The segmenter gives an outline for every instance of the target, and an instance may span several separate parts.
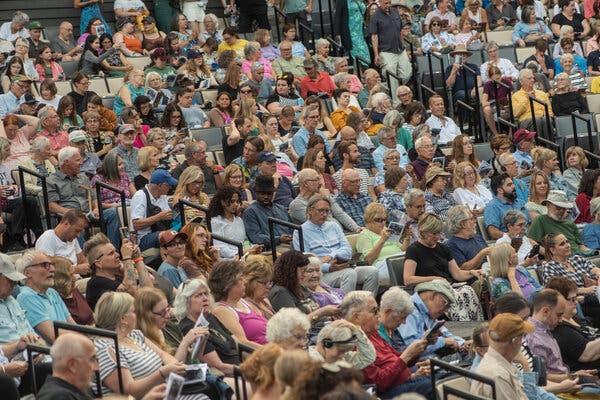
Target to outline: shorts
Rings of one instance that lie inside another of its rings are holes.
[[[183,2],[182,5],[183,13],[189,21],[196,21],[202,23],[205,17],[205,9],[197,4],[201,3],[197,1],[191,2]]]

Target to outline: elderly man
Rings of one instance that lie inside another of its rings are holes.
[[[241,167],[246,184],[255,179],[259,172],[257,158],[258,154],[264,151],[264,141],[259,137],[252,137],[244,140],[243,154],[232,161],[232,163],[239,165]]]
[[[530,221],[529,214],[525,208],[524,203],[518,200],[514,183],[510,177],[505,173],[496,175],[491,178],[490,187],[494,197],[486,206],[484,212],[484,222],[489,235],[492,240],[496,240],[503,236],[507,229],[503,222],[502,218],[508,210],[513,209],[521,212],[525,215],[528,225]]]
[[[388,92],[384,85],[381,84],[381,77],[377,70],[371,68],[366,70],[363,74],[363,79],[365,84],[362,90],[359,91],[357,95],[357,99],[362,109],[363,108],[368,108],[372,107],[371,101],[372,97],[375,93],[384,92]]]
[[[272,82],[269,78],[265,78],[265,71],[264,64],[260,62],[255,62],[251,64],[250,76],[246,83],[256,90],[258,94],[256,99],[258,103],[264,104],[268,98],[272,95],[273,91],[273,87]]]
[[[299,191],[298,195],[289,205],[289,214],[292,222],[299,224],[304,223],[307,219],[307,205],[310,198],[319,192],[329,198],[329,193],[323,193],[323,183],[321,175],[313,169],[305,168],[300,171],[297,176],[299,187]],[[342,227],[351,232],[358,232],[361,228],[335,201],[331,203],[331,213],[327,215],[327,221],[331,221],[339,223]]]
[[[456,16],[450,9],[451,0],[435,0],[436,7],[427,14],[424,23],[424,28],[425,32],[430,31],[429,26],[431,19],[435,16],[439,17],[443,21],[447,21],[447,30],[451,33],[457,30],[457,21]]]
[[[449,55],[454,58],[454,63],[446,68],[445,73],[447,77],[446,82],[446,86],[452,89],[453,100],[457,109],[461,110],[463,123],[469,120],[469,111],[465,109],[459,109],[457,101],[459,100],[468,104],[470,99],[476,99],[476,91],[478,87],[482,85],[482,80],[478,66],[475,64],[467,62],[472,53],[468,51],[465,45],[459,43]]]
[[[311,104],[304,109],[304,124],[292,138],[292,146],[297,155],[302,158],[306,152],[308,141],[311,136],[316,134],[322,137],[325,142],[325,148],[327,153],[331,153],[331,146],[327,137],[323,132],[316,128],[319,123],[320,115],[319,106],[315,104]]]
[[[339,144],[345,141],[356,142],[360,155],[360,162],[356,165],[358,168],[366,170],[370,174],[377,174],[377,168],[373,159],[373,156],[371,152],[371,148],[365,147],[358,142],[358,136],[357,131],[352,127],[346,124],[339,132],[339,140],[335,142],[332,151],[333,155],[332,160],[333,166],[336,171],[342,168],[344,160],[340,157],[338,150]],[[373,143],[368,139],[371,144]]]
[[[136,131],[136,127],[131,124],[125,124],[118,127],[118,138],[119,144],[110,151],[113,152],[117,152],[121,157],[124,163],[125,171],[129,176],[132,179],[141,173],[141,171],[137,163],[138,156],[139,152],[138,148],[133,147],[133,143],[135,139]]]
[[[476,234],[476,219],[467,206],[463,205],[456,205],[449,210],[446,217],[446,223],[450,234],[452,235],[446,243],[446,245],[460,269],[465,270],[479,269],[485,261],[491,249],[481,235]]]
[[[340,288],[347,293],[356,289],[356,283],[362,284],[364,289],[376,295],[379,287],[378,276],[378,270],[372,266],[360,266],[353,268],[349,267],[349,262],[353,256],[351,247],[338,223],[327,221],[331,208],[331,200],[327,197],[315,193],[308,201],[307,208],[308,220],[302,224],[304,251],[316,255],[323,263],[321,267],[323,274],[322,281],[329,285]],[[299,236],[295,230],[293,237],[293,248],[300,248]]]
[[[396,142],[396,133],[393,128],[384,126],[379,129],[378,134],[379,145],[373,152],[373,157],[377,170],[383,170],[384,168],[383,155],[389,149],[396,149],[400,155],[398,166],[399,166],[405,169],[409,162],[408,153],[404,147]]]
[[[311,94],[327,93],[330,98],[332,97],[335,86],[331,78],[327,72],[319,72],[317,63],[314,59],[308,58],[303,61],[303,66],[306,73],[306,76],[300,80],[300,91],[302,98],[306,99]]]
[[[53,343],[55,339],[53,325],[53,321],[58,321],[76,324],[69,312],[65,304],[56,290],[51,287],[54,285],[54,265],[46,254],[40,251],[31,249],[26,251],[16,264],[16,269],[26,277],[25,284],[18,292],[17,300],[25,312],[29,323],[42,338],[48,343]]]
[[[341,175],[341,190],[335,198],[335,200],[359,226],[365,226],[364,213],[366,206],[374,200],[367,194],[365,194],[360,191],[361,179],[359,173],[354,169],[344,169]]]
[[[96,352],[93,342],[85,336],[78,333],[68,332],[59,336],[51,347],[50,354],[52,358],[52,376],[47,377],[36,398],[41,400],[68,399],[90,400],[93,398],[90,393],[90,385],[95,374],[99,368]]]
[[[427,341],[423,339],[412,343],[401,353],[394,349],[382,336],[379,332],[379,308],[375,299],[371,293],[366,291],[356,291],[346,294],[340,306],[343,318],[361,328],[369,338],[375,349],[376,355],[375,362],[362,369],[367,383],[372,383],[376,385],[378,394],[382,399],[390,399],[402,393],[415,392],[430,398],[433,390],[429,377],[430,371],[429,366],[419,365],[415,372],[411,372],[411,368],[416,362],[426,348]]]
[[[95,176],[102,163],[102,162],[95,152],[87,151],[88,147],[88,137],[85,131],[81,130],[76,130],[69,133],[69,145],[78,149],[82,157],[81,171],[90,177]]]
[[[18,272],[10,257],[6,254],[0,253],[0,317],[3,322],[0,326],[0,343],[4,344],[16,341],[18,341],[21,336],[26,335],[33,334],[34,332],[26,317],[25,312],[12,295],[13,290],[18,283],[25,280],[26,276]]]
[[[569,202],[567,196],[563,191],[551,190],[546,199],[542,201],[542,205],[547,206],[547,214],[538,216],[532,221],[527,234],[529,238],[539,243],[541,243],[544,236],[549,233],[562,234],[566,237],[571,247],[572,253],[585,252],[591,250],[584,245],[581,233],[575,224],[571,220],[567,219],[569,213],[573,208],[573,203]]]
[[[545,117],[545,110],[544,106],[536,102],[533,103],[534,115],[533,117],[531,109],[529,97],[532,96],[544,103],[548,104],[549,117],[554,117],[548,94],[543,91],[535,89],[534,84],[535,83],[534,74],[530,69],[525,68],[520,71],[519,78],[521,88],[512,94],[512,109],[514,117],[517,119],[521,127],[528,128],[533,125],[532,118],[543,118]],[[538,129],[542,129],[546,123],[538,123]]]
[[[73,27],[71,23],[67,21],[63,21],[59,27],[59,33],[56,39],[51,41],[51,48],[55,59],[63,61],[78,61],[83,53],[83,47],[77,44],[73,36]]]
[[[169,229],[173,217],[173,213],[169,205],[167,195],[173,187],[177,185],[177,181],[170,175],[168,171],[161,169],[157,169],[152,173],[149,183],[142,189],[137,191],[131,199],[131,229],[137,231],[138,244],[141,250],[143,251],[149,248],[159,248],[158,236],[161,231]]]
[[[413,186],[425,189],[425,172],[429,167],[435,154],[435,147],[430,136],[421,136],[415,141],[414,146],[418,156],[415,160],[410,163],[413,169],[412,175],[414,180]]]
[[[433,135],[439,135],[437,141],[438,144],[446,144],[454,140],[455,137],[461,135],[461,131],[454,121],[451,118],[444,116],[445,108],[444,99],[438,95],[434,95],[429,98],[429,106],[432,115],[425,122],[431,129]]]
[[[204,175],[204,185],[203,192],[210,195],[214,195],[216,189],[221,187],[222,184],[218,169],[212,161],[207,160],[207,155],[206,153],[207,145],[205,141],[187,142],[184,151],[185,161],[172,171],[170,172],[174,179],[178,179],[185,169],[190,166],[197,166],[201,168]]]
[[[300,79],[306,76],[306,72],[304,69],[303,64],[304,58],[302,57],[292,55],[292,43],[286,40],[281,42],[279,48],[281,55],[272,62],[272,66],[277,75],[282,75],[288,72],[292,73],[295,79],[298,83]]]
[[[503,0],[492,0],[491,4],[485,9],[487,14],[489,26],[493,30],[497,30],[512,29],[512,27],[519,19],[514,9],[510,3]]]
[[[88,220],[83,211],[76,209],[70,209],[63,215],[59,224],[53,229],[49,229],[42,234],[36,242],[35,246],[36,250],[42,251],[50,257],[62,257],[68,259],[75,267],[75,272],[81,275],[88,275],[91,271],[77,239],[88,226]]]
[[[9,92],[4,94],[0,95],[0,119],[3,119],[7,115],[13,113],[17,113],[21,104],[25,101],[24,96],[29,89],[32,80],[24,75],[16,75],[12,77]]]
[[[418,222],[420,218],[426,211],[426,204],[425,193],[419,189],[413,188],[406,191],[403,196],[405,208],[406,210],[404,218],[399,222],[405,226],[404,236],[408,239],[408,244],[412,244],[418,240]]]
[[[453,195],[448,191],[446,189],[451,174],[436,166],[430,166],[425,173],[425,187],[426,211],[429,212],[434,213],[444,219],[452,206],[456,205]]]
[[[44,106],[38,113],[42,129],[39,135],[47,137],[50,141],[52,154],[55,158],[59,151],[69,145],[69,134],[65,131],[59,130],[60,126],[60,118],[55,109],[51,106]]]
[[[523,335],[531,333],[536,329],[531,322],[524,321],[517,315],[509,313],[495,315],[491,322],[488,330],[489,342],[489,347],[487,352],[483,357],[475,372],[494,380],[497,400],[527,400],[523,385],[518,376],[518,369],[511,363],[519,353],[521,348]],[[474,379],[471,383],[471,393],[489,398],[492,394],[490,386]]]
[[[399,112],[403,113],[406,107],[413,102],[413,93],[410,87],[403,85],[399,85],[396,91],[396,95],[398,102],[398,104],[396,108]]]

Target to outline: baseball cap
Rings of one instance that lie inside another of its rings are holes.
[[[44,29],[43,25],[38,21],[31,21],[28,26],[27,28],[31,30],[32,29]]]
[[[518,315],[510,313],[502,313],[495,316],[490,323],[489,328],[489,335],[491,339],[497,342],[508,342],[514,338],[526,333],[531,333],[535,331],[535,327],[530,321],[525,321]]]
[[[529,131],[525,129],[519,129],[514,133],[513,138],[513,143],[517,144],[518,143],[524,140],[529,140],[533,138],[535,136],[536,132],[532,131]]]
[[[152,174],[150,179],[150,183],[153,184],[160,184],[167,183],[172,186],[176,186],[178,183],[178,181],[172,177],[170,173],[167,170],[163,169],[156,169]]]
[[[187,53],[187,59],[190,60],[203,55],[205,53],[202,51],[191,48]]]
[[[134,131],[136,130],[133,124],[122,124],[124,125],[120,125],[118,131],[119,134],[123,134],[129,132]]]
[[[257,163],[265,162],[266,161],[268,162],[276,160],[278,157],[273,153],[269,151],[264,151],[260,153],[259,153],[256,160],[257,160]]]
[[[11,258],[7,254],[0,253],[0,274],[6,276],[10,280],[14,282],[19,282],[25,280],[26,278],[22,273],[18,272]]]
[[[23,104],[34,105],[38,103],[38,100],[30,93],[26,93],[24,96],[24,100]]]
[[[28,77],[24,75],[20,74],[18,74],[13,76],[12,75],[11,81],[16,82],[22,81],[25,82],[31,82],[32,80]]]
[[[188,237],[187,234],[173,230],[167,230],[165,231],[160,232],[158,239],[161,246],[164,246],[168,244],[172,241],[177,238],[181,238],[186,241]]]
[[[80,142],[85,141],[87,140],[87,136],[83,130],[75,130],[70,133],[69,134],[69,141],[72,142],[76,143]]]

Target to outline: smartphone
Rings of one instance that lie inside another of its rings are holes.
[[[462,64],[463,58],[461,55],[457,55],[456,54],[454,63],[460,65]]]
[[[282,143],[279,147],[279,151],[281,152],[285,152],[289,147],[289,142],[286,142]]]
[[[539,254],[540,246],[541,245],[537,244],[533,246],[533,247],[530,251],[526,257],[527,258],[531,258]]]
[[[437,333],[441,327],[443,327],[446,322],[445,320],[438,320],[433,327],[426,332],[425,339],[430,339],[433,335]]]
[[[520,165],[520,167],[521,169],[526,170],[530,168],[529,164],[524,160],[523,160]]]
[[[432,159],[432,163],[434,163],[438,162],[443,170],[445,167],[445,157],[435,157]]]
[[[119,230],[122,240],[126,240],[124,239],[130,240],[130,235],[129,228],[127,227],[120,227]]]
[[[402,224],[398,222],[389,222],[388,225],[388,229],[389,229],[395,234],[399,235],[400,237],[403,235],[406,225]]]
[[[176,400],[180,397],[185,381],[184,377],[178,375],[173,373],[170,373],[166,383],[167,383],[166,393],[165,400]]]

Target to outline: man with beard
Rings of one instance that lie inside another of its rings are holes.
[[[26,276],[25,285],[20,289],[17,300],[25,312],[29,323],[40,336],[48,343],[53,343],[55,339],[53,325],[53,321],[58,321],[76,324],[57,291],[53,289],[55,268],[49,257],[44,253],[40,251],[31,249],[26,251],[16,264],[17,271]]]
[[[486,228],[491,239],[496,240],[503,236],[507,229],[502,220],[502,218],[506,212],[512,209],[522,212],[525,216],[528,224],[530,223],[529,213],[525,209],[524,203],[520,202],[517,197],[514,183],[507,173],[495,175],[491,179],[490,186],[495,198],[486,205],[484,213],[484,220]]]
[[[361,156],[358,146],[356,142],[348,141],[342,141],[338,147],[338,154],[342,162],[342,167],[332,175],[338,188],[342,186],[342,175],[344,170],[351,169],[355,170],[360,179],[360,185],[359,189],[360,193],[366,195],[370,194],[374,201],[376,198],[372,184],[367,170],[361,168],[357,168],[360,162]]]

